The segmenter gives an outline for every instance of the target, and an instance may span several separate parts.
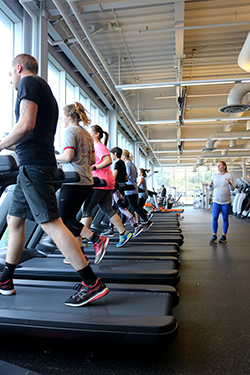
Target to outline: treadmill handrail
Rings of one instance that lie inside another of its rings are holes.
[[[130,185],[124,182],[116,182],[115,185],[115,189],[118,190],[135,190],[135,186],[134,185]]]

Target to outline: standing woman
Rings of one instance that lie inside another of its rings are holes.
[[[138,192],[138,206],[143,209],[143,208],[148,197],[147,185],[146,182],[147,172],[149,172],[150,171],[143,168],[139,168],[138,173],[138,181],[137,186],[139,191]],[[137,220],[137,222],[140,222],[140,218],[138,214],[136,213],[135,213]],[[140,189],[142,190],[144,191],[140,191]]]
[[[132,161],[130,157],[130,154],[128,150],[123,150],[122,159],[125,162],[128,179],[127,184],[132,185],[134,185],[135,189],[133,190],[126,190],[125,193],[125,197],[128,202],[131,206],[133,211],[137,213],[143,220],[144,229],[142,230],[146,231],[153,225],[152,221],[148,220],[147,213],[144,209],[138,206],[138,198],[137,177],[137,169],[135,165]]]
[[[223,233],[219,241],[221,243],[227,242],[226,235],[228,230],[229,222],[228,218],[229,216],[231,205],[231,196],[230,191],[234,189],[234,181],[232,176],[227,170],[227,164],[223,161],[219,161],[217,165],[218,169],[218,173],[213,175],[213,176],[208,188],[213,189],[213,196],[212,219],[212,225],[213,235],[209,243],[216,243],[217,241],[218,220],[220,212],[222,213],[223,225]]]
[[[102,179],[106,180],[108,186],[99,188],[94,188],[92,194],[88,197],[83,206],[83,222],[89,229],[92,222],[92,217],[91,213],[96,204],[115,226],[119,233],[119,242],[115,245],[118,247],[124,246],[132,237],[132,233],[126,231],[119,217],[112,208],[112,197],[115,186],[115,179],[110,168],[112,161],[109,151],[106,146],[110,135],[102,129],[99,125],[94,125],[90,127],[89,132],[94,142],[96,162],[92,167],[93,175]],[[104,135],[104,141],[102,144],[101,140]]]
[[[64,223],[77,239],[81,247],[83,254],[82,237],[83,236],[90,240],[93,244],[96,256],[95,261],[96,264],[102,260],[109,242],[108,238],[99,236],[91,231],[76,219],[77,214],[86,198],[92,193],[93,183],[93,178],[91,165],[95,163],[95,154],[93,141],[88,132],[79,124],[81,120],[86,127],[90,122],[83,107],[80,103],[76,102],[74,104],[66,105],[63,109],[62,123],[65,129],[62,150],[61,154],[56,155],[57,162],[60,162],[64,171],[76,171],[80,176],[80,182],[74,183],[63,184],[60,190],[58,201],[58,207],[60,215]],[[70,264],[65,258],[64,263]]]

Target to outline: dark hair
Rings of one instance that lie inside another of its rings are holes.
[[[147,177],[147,173],[151,170],[149,169],[139,168],[140,172],[141,170],[142,175],[144,178]]]
[[[221,160],[217,163],[220,163],[225,167],[225,171],[228,172],[227,167],[227,165],[225,161],[221,161]]]
[[[86,112],[81,103],[75,102],[74,104],[70,104],[65,106],[63,109],[64,114],[69,117],[72,117],[73,120],[77,122],[78,122],[82,121],[86,126],[90,124],[91,122],[91,121],[87,116]]]
[[[102,131],[104,130],[98,125],[93,125],[92,124],[91,129],[93,129],[95,133],[99,133],[99,140],[101,140],[104,134],[105,136],[104,140],[103,142],[106,147],[109,139],[109,135],[106,131]]]
[[[114,147],[108,151],[110,151],[110,153],[115,154],[115,152],[118,158],[121,158],[122,154],[122,149],[118,147]]]
[[[28,70],[34,74],[37,75],[38,71],[38,63],[36,59],[32,56],[28,54],[24,53],[25,54],[20,54],[15,57],[12,62],[13,67],[14,66],[17,66],[19,63],[24,69]]]

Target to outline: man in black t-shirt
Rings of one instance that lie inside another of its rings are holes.
[[[12,278],[22,252],[25,240],[25,219],[34,219],[52,239],[79,274],[83,281],[75,294],[66,299],[65,304],[71,306],[82,306],[107,294],[109,290],[101,280],[96,277],[83,254],[76,239],[63,223],[59,216],[53,183],[56,170],[56,163],[54,153],[54,136],[58,119],[58,109],[56,101],[46,81],[37,76],[38,64],[35,58],[27,54],[20,54],[12,62],[10,73],[11,83],[17,91],[17,96],[15,109],[16,123],[13,129],[0,143],[0,149],[15,149],[18,155],[19,167],[19,173],[8,215],[9,237],[5,267],[0,278],[0,294],[5,295],[15,294]]]
[[[143,227],[136,222],[134,216],[129,212],[123,199],[123,191],[119,190],[114,190],[112,198],[112,207],[115,211],[118,207],[120,211],[130,222],[134,229],[133,233],[133,237],[137,236],[143,231]],[[126,167],[124,162],[121,158],[122,153],[122,149],[118,147],[115,147],[110,150],[110,154],[113,161],[115,161],[114,172],[113,172],[116,182],[125,183],[127,179]],[[113,224],[109,221],[109,229],[102,234],[112,237],[114,236],[114,228]]]

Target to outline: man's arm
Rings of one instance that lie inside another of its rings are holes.
[[[115,179],[115,181],[118,175],[118,170],[116,169],[115,168],[113,174]]]
[[[13,146],[22,140],[33,130],[35,126],[38,107],[36,103],[25,99],[23,99],[20,104],[20,116],[18,121],[10,133],[10,134],[5,137],[0,143],[0,151],[3,149],[7,149]]]

